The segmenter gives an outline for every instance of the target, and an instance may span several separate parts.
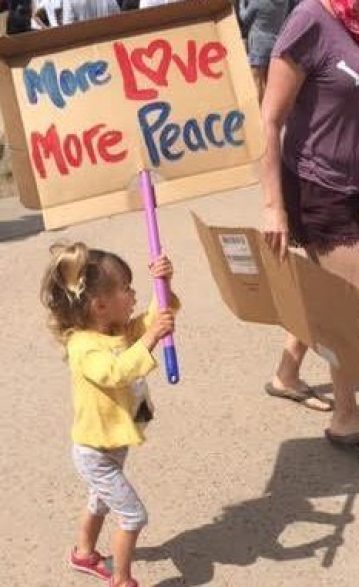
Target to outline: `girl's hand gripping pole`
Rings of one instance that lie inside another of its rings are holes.
[[[150,172],[145,170],[140,173],[140,185],[146,220],[150,253],[151,261],[161,255],[161,247],[155,207],[156,207],[154,187],[151,180]],[[176,384],[179,380],[179,372],[176,351],[172,334],[163,337],[163,350],[167,376],[169,383]],[[162,309],[169,307],[169,292],[167,280],[164,278],[155,278],[155,288],[158,305]]]

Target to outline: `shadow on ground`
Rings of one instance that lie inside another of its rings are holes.
[[[165,579],[155,587],[173,587],[182,585],[197,586],[210,583],[213,577],[215,563],[243,566],[254,564],[259,557],[280,561],[286,561],[314,557],[319,549],[323,549],[321,565],[329,568],[333,563],[337,550],[344,543],[344,531],[347,524],[353,521],[352,507],[359,488],[359,453],[349,452],[334,448],[323,438],[291,440],[281,444],[273,473],[261,497],[224,508],[223,513],[206,525],[183,532],[160,546],[151,548],[138,548],[136,556],[137,560],[154,561],[170,559],[182,577]],[[287,547],[281,543],[280,536],[287,527],[296,522],[314,524],[326,525],[327,531],[322,538]],[[341,496],[343,500],[342,511],[337,514],[314,509],[310,498]]]
[[[24,216],[15,220],[5,221],[0,221],[0,242],[5,242],[11,240],[20,240],[29,236],[34,235],[44,230],[44,226],[42,216],[41,214],[32,214],[34,215]]]

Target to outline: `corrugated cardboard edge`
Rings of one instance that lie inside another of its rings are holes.
[[[236,296],[233,294],[230,282],[226,271],[225,270],[223,255],[221,255],[217,246],[216,247],[216,242],[210,229],[193,211],[190,212],[195,224],[199,238],[205,250],[210,267],[212,275],[218,287],[223,299],[231,311],[237,316],[238,308]]]
[[[296,259],[298,255],[289,251],[287,257],[283,262],[279,260],[278,256],[273,253],[265,242],[261,235],[259,239],[259,247],[266,273],[273,301],[278,313],[279,323],[283,325],[288,331],[293,333],[300,338],[301,341],[309,346],[313,347],[313,339],[306,311],[297,271],[296,266]],[[305,258],[306,263],[310,262]]]
[[[33,209],[40,209],[41,207],[33,171],[28,151],[20,146],[26,144],[25,132],[15,91],[11,71],[2,59],[0,59],[0,106],[4,114],[6,111],[6,116],[3,116],[6,139],[11,146],[10,150],[11,156],[11,163],[15,180],[19,190],[20,194],[26,192],[26,207]]]
[[[42,209],[44,225],[47,230],[52,230],[74,224],[74,216],[76,216],[76,222],[79,223],[105,217],[109,217],[121,212],[127,211],[135,211],[141,209],[142,204],[137,193],[132,194],[128,193],[124,194],[120,192],[111,193],[93,197],[50,208]]]
[[[104,39],[111,38],[112,34],[116,36],[126,35],[130,32],[134,35],[143,33],[154,29],[158,30],[162,28],[182,26],[190,21],[193,22],[215,17],[220,13],[228,13],[233,9],[230,0],[185,0],[179,3],[175,3],[140,11],[130,11],[108,17],[68,25],[61,27],[15,35],[0,37],[0,57],[11,59],[12,57],[45,53],[56,50],[65,49],[93,41],[99,42]]]
[[[191,212],[201,242],[205,251],[212,275],[217,285],[223,300],[236,317],[246,321],[273,324],[278,324],[278,318],[267,279],[265,269],[262,265],[257,243],[258,235],[257,230],[248,228],[209,227],[195,214]],[[224,252],[219,240],[219,235],[234,235],[246,235],[254,259],[259,268],[259,275],[234,275],[230,272]],[[238,294],[239,288],[248,292],[258,291],[261,305],[261,313],[257,307],[253,307],[251,299],[247,305],[243,297]],[[265,314],[263,311],[265,306]]]
[[[258,166],[254,164],[233,169],[226,169],[170,181],[164,184],[158,183],[156,187],[156,200],[158,205],[171,204],[181,200],[190,199],[209,194],[213,191],[212,187],[214,182],[219,192],[234,189],[239,185],[244,186],[258,182]],[[123,192],[115,192],[73,202],[59,206],[43,209],[44,227],[49,230],[75,223],[73,220],[75,216],[78,222],[90,221],[101,217],[113,215],[131,210],[135,211],[142,208],[142,204],[138,194],[128,194],[128,199],[124,198]]]

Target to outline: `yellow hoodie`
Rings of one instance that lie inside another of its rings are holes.
[[[147,312],[131,320],[124,333],[118,336],[112,336],[89,330],[75,331],[69,338],[67,349],[72,381],[74,412],[74,421],[72,429],[72,439],[76,443],[98,448],[107,449],[140,444],[145,440],[140,427],[133,420],[133,409],[135,400],[131,387],[138,379],[144,377],[157,366],[155,359],[140,339],[155,317],[156,305],[152,303]],[[173,295],[170,306],[174,309],[179,309],[179,300]]]

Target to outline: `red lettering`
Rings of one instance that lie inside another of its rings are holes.
[[[139,72],[143,74],[155,84],[159,86],[168,86],[167,76],[169,68],[171,62],[172,52],[171,46],[168,41],[159,39],[151,42],[147,48],[138,48],[133,50],[131,56],[132,63]],[[151,63],[154,57],[158,58],[157,66]],[[148,65],[145,60],[150,61]]]
[[[211,64],[217,63],[221,61],[225,58],[227,54],[227,50],[221,43],[217,42],[209,42],[204,45],[201,49],[199,55],[199,67],[202,73],[207,77],[218,79],[223,76],[223,71],[217,72],[213,71],[210,67],[210,63]]]
[[[83,140],[84,146],[89,157],[91,164],[97,164],[97,160],[95,152],[94,143],[94,139],[100,130],[106,126],[105,124],[99,124],[83,132]]]
[[[82,146],[79,138],[75,134],[71,134],[66,136],[63,146],[63,150],[66,158],[69,164],[73,167],[78,167],[81,165],[83,157],[82,152]]]
[[[187,64],[180,58],[180,56],[174,53],[172,56],[174,62],[182,74],[185,80],[189,83],[194,83],[198,80],[197,67],[197,51],[196,42],[192,40],[187,42]]]
[[[158,98],[158,91],[151,89],[140,89],[138,88],[136,79],[129,56],[125,47],[122,43],[114,43],[114,47],[116,59],[121,71],[124,85],[124,90],[126,98],[133,100],[152,100]]]
[[[48,175],[44,160],[53,157],[60,175],[65,175],[69,174],[69,166],[77,168],[83,165],[84,155],[87,155],[89,160],[92,165],[96,164],[101,160],[107,163],[117,163],[125,159],[128,154],[128,150],[112,150],[123,141],[123,133],[116,130],[108,130],[101,132],[101,130],[106,128],[106,124],[99,124],[84,131],[79,135],[73,133],[66,135],[62,141],[54,124],[50,127],[44,136],[38,132],[33,132],[31,136],[32,153],[32,157],[34,165],[41,178],[47,178]]]
[[[159,93],[156,87],[168,87],[168,75],[171,64],[174,63],[185,81],[189,83],[195,83],[198,79],[199,73],[208,78],[217,79],[223,77],[223,70],[219,71],[213,66],[224,60],[227,54],[226,48],[220,42],[207,42],[199,50],[197,40],[188,40],[186,46],[186,52],[183,57],[173,51],[170,42],[164,39],[156,39],[144,48],[137,47],[131,51],[126,49],[123,43],[114,43],[115,55],[122,75],[125,97],[131,100],[141,100],[146,101],[158,99]],[[148,79],[155,87],[147,88],[139,87],[138,73]]]
[[[41,178],[46,178],[47,176],[46,170],[44,165],[43,158],[48,159],[53,156],[58,169],[61,175],[65,175],[69,173],[69,171],[64,157],[62,153],[60,140],[56,129],[55,125],[51,125],[48,130],[45,136],[38,132],[32,132],[31,137],[32,159]]]
[[[98,143],[98,151],[103,160],[107,162],[113,163],[121,161],[127,156],[128,152],[129,151],[125,150],[115,153],[110,153],[109,150],[112,147],[119,144],[123,138],[123,133],[119,131],[109,131],[100,136]]]

